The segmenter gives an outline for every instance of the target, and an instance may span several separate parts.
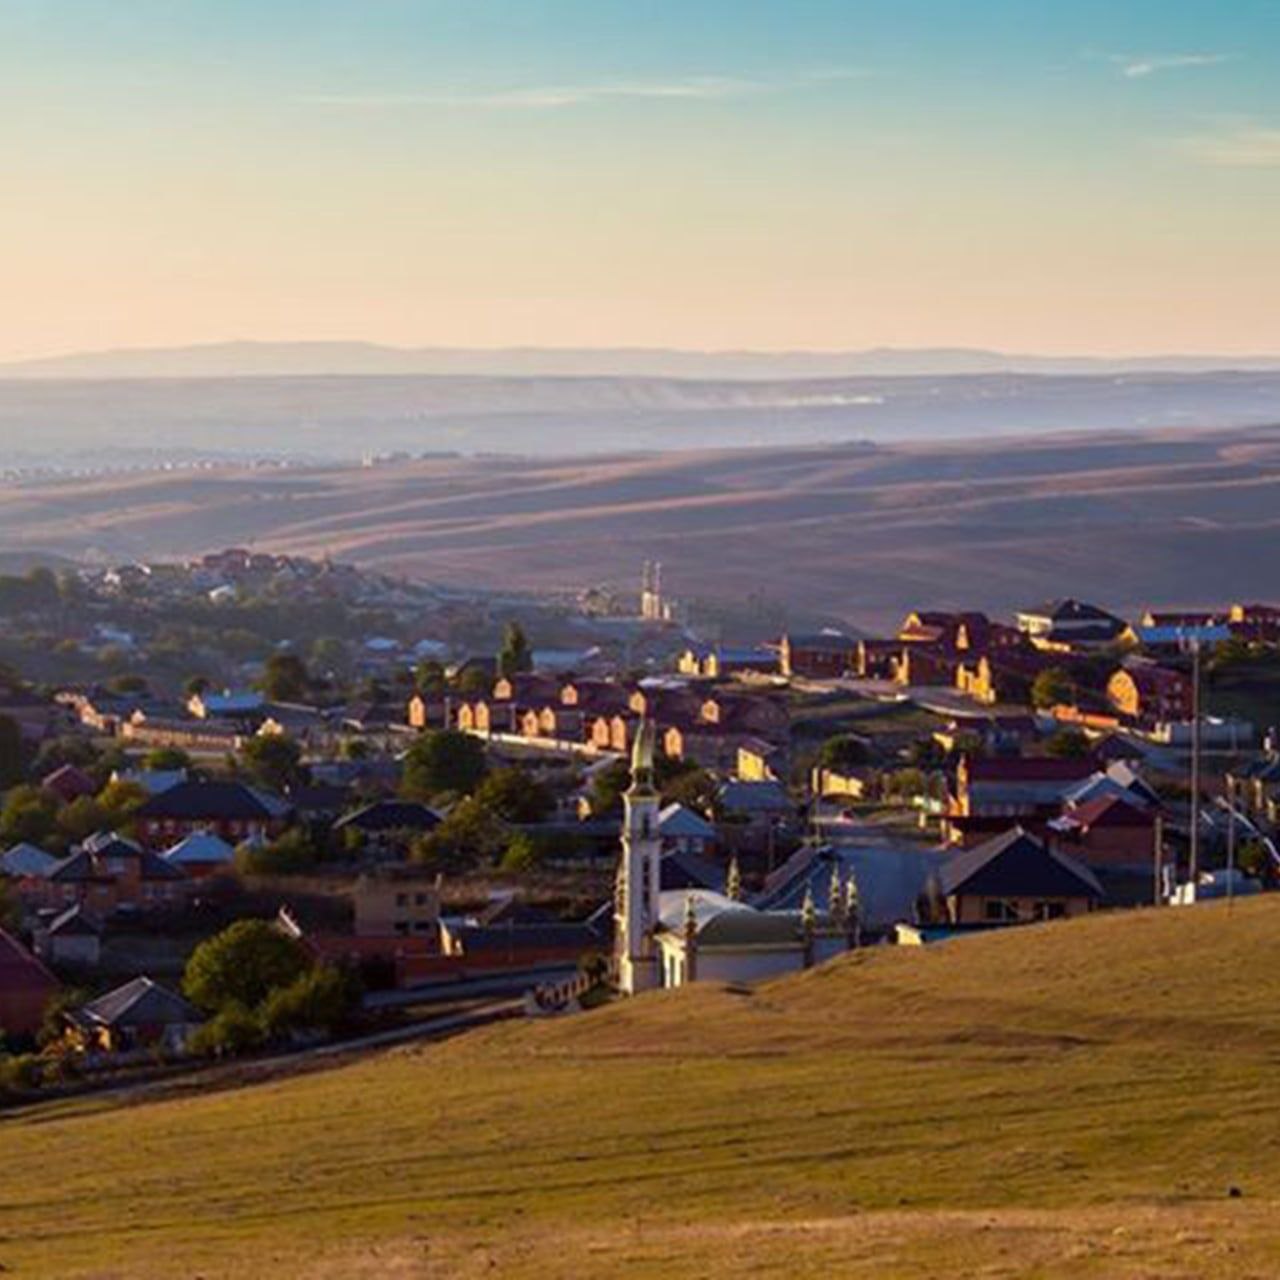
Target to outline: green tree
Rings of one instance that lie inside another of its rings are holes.
[[[310,679],[305,663],[298,655],[290,653],[275,653],[267,659],[260,684],[262,691],[269,700],[276,702],[297,702],[306,697],[310,684]]]
[[[210,689],[213,683],[208,676],[196,674],[187,679],[184,686],[184,692],[190,697],[202,695]]]
[[[117,780],[108,783],[98,795],[97,800],[103,811],[105,825],[113,829],[122,830],[128,826],[138,808],[148,800],[150,794],[138,783]]]
[[[57,812],[56,821],[57,827],[70,843],[79,843],[95,832],[107,829],[114,825],[107,810],[96,797],[81,796],[61,807]]]
[[[492,771],[482,780],[475,793],[476,801],[505,821],[512,823],[537,823],[545,820],[554,807],[554,796],[549,787],[526,771],[517,767],[508,767]]]
[[[287,875],[304,873],[314,868],[319,860],[319,852],[307,832],[301,828],[293,827],[281,834],[277,839],[265,844],[243,844],[235,851],[235,867],[240,873],[248,875]]]
[[[849,769],[867,764],[871,757],[865,740],[854,734],[840,734],[827,739],[822,745],[818,757],[818,762],[821,767],[836,770]]]
[[[513,621],[506,626],[502,644],[497,661],[499,674],[508,677],[533,670],[533,656],[531,647],[523,629],[519,623]]]
[[[170,746],[154,748],[143,757],[143,768],[158,771],[189,770],[192,766],[191,757],[182,749]]]
[[[438,795],[449,792],[464,795],[472,793],[484,778],[487,768],[483,744],[474,736],[455,730],[424,731],[415,740],[406,754],[400,791],[406,798],[427,801]]]
[[[413,860],[428,869],[452,874],[495,862],[509,842],[508,829],[504,823],[474,798],[466,798],[455,805],[436,829],[415,841],[411,849]]]
[[[621,811],[623,794],[629,786],[631,780],[629,763],[619,759],[593,771],[589,794],[591,813],[597,817],[610,816]]]
[[[1075,686],[1070,673],[1061,667],[1050,667],[1040,672],[1032,683],[1030,695],[1032,705],[1040,710],[1059,705],[1071,705],[1075,698]]]
[[[145,677],[137,673],[125,673],[111,678],[107,683],[107,687],[112,693],[123,694],[146,695],[149,691],[149,684]]]
[[[55,831],[58,802],[53,795],[29,784],[22,784],[9,791],[0,812],[0,840],[6,845],[24,842],[40,845]]]
[[[491,691],[492,679],[482,666],[473,665],[465,667],[457,677],[455,682],[457,692],[464,697],[480,697],[485,696]]]
[[[197,1054],[220,1056],[235,1056],[259,1047],[265,1038],[262,1022],[245,1004],[232,1000],[223,1005],[216,1015],[197,1030],[191,1041],[191,1050]]]
[[[430,659],[418,663],[414,670],[414,682],[416,690],[425,697],[439,697],[444,694],[446,686],[446,677],[444,667],[439,661]]]
[[[235,1002],[249,1010],[255,1010],[275,988],[288,986],[310,967],[309,958],[300,945],[266,920],[247,919],[236,922],[196,947],[188,961],[182,986],[188,998],[207,1011],[216,1012]]]
[[[1073,728],[1065,728],[1057,731],[1045,741],[1045,751],[1048,756],[1059,758],[1083,758],[1091,752],[1088,738],[1081,730]]]
[[[301,748],[297,741],[283,734],[258,734],[249,739],[242,747],[240,755],[244,768],[252,780],[263,787],[273,791],[279,791],[302,780],[305,772],[301,763]]]
[[[350,1014],[359,994],[359,987],[349,974],[331,965],[317,965],[299,976],[290,985],[278,987],[267,996],[262,1006],[260,1020],[264,1033],[271,1038],[281,1038],[295,1033],[320,1031],[331,1033],[339,1029]]]
[[[529,832],[516,832],[511,838],[503,855],[500,866],[504,872],[515,873],[524,873],[536,870],[545,857],[545,848],[542,841]]]

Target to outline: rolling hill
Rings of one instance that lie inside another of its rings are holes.
[[[870,628],[887,627],[915,606],[1009,610],[1049,595],[1075,594],[1129,613],[1155,603],[1188,605],[1276,595],[1274,547],[1280,522],[1280,428],[1113,433],[875,447],[864,445],[626,453],[593,458],[434,458],[377,466],[144,470],[78,478],[17,480],[0,486],[0,548],[112,560],[185,556],[244,541],[268,550],[337,557],[460,586],[574,591],[601,582],[634,584],[643,558],[662,559],[670,592],[683,598],[765,600]]]
[[[50,1105],[1,1120],[0,1264],[19,1276],[304,1276],[883,1275],[1265,1277],[1280,1267],[1280,1134],[1275,1097],[1280,1060],[1280,900],[1260,899],[1182,911],[1119,913],[992,934],[929,950],[875,949],[752,991],[706,987],[653,995],[556,1022],[504,1024],[439,1045],[372,1056],[343,1067],[221,1092],[113,1106],[106,1102]]]

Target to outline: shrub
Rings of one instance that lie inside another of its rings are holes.
[[[261,1030],[269,1037],[278,1038],[299,1032],[314,1031],[333,1032],[343,1024],[357,996],[358,983],[346,972],[329,965],[322,965],[309,970],[287,986],[275,988],[265,1000],[260,1015]]]
[[[182,987],[189,998],[208,1011],[220,1011],[234,1003],[250,1009],[256,1008],[274,988],[291,984],[310,966],[308,956],[297,942],[264,920],[241,920],[199,945],[188,960]]]
[[[214,1017],[199,1028],[192,1037],[190,1046],[193,1053],[220,1056],[234,1056],[260,1046],[264,1039],[263,1027],[259,1019],[240,1001],[229,1001]]]

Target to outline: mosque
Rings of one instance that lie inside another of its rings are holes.
[[[662,839],[659,830],[660,798],[654,779],[656,728],[647,720],[641,724],[633,746],[631,783],[625,795],[622,846],[614,902],[615,973],[619,990],[627,995],[704,980],[748,984],[816,965],[851,947],[853,939],[845,887],[833,881],[826,911],[818,911],[809,892],[799,910],[761,910],[725,893],[703,888],[661,890]]]

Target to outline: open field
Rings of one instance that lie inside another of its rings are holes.
[[[878,949],[749,993],[710,987],[658,994],[567,1020],[502,1025],[440,1045],[387,1053],[330,1071],[202,1096],[111,1108],[102,1104],[48,1106],[0,1121],[6,1178],[0,1202],[0,1261],[14,1276],[280,1276],[885,1275],[1266,1277],[1280,1269],[1280,902],[1267,899],[1174,912],[1105,915],[981,937],[929,951]]]
[[[663,560],[670,591],[688,597],[763,598],[872,627],[886,626],[910,606],[1008,608],[1051,594],[1079,594],[1119,609],[1267,596],[1276,592],[1274,548],[1280,521],[1280,428],[1244,430],[1046,438],[874,448],[860,446],[678,452],[576,460],[440,459],[369,468],[148,472],[73,480],[11,483],[0,490],[0,549],[123,558],[178,556],[247,541],[265,549],[342,557],[449,583],[503,588],[574,589],[605,581],[631,586],[645,556]]]

